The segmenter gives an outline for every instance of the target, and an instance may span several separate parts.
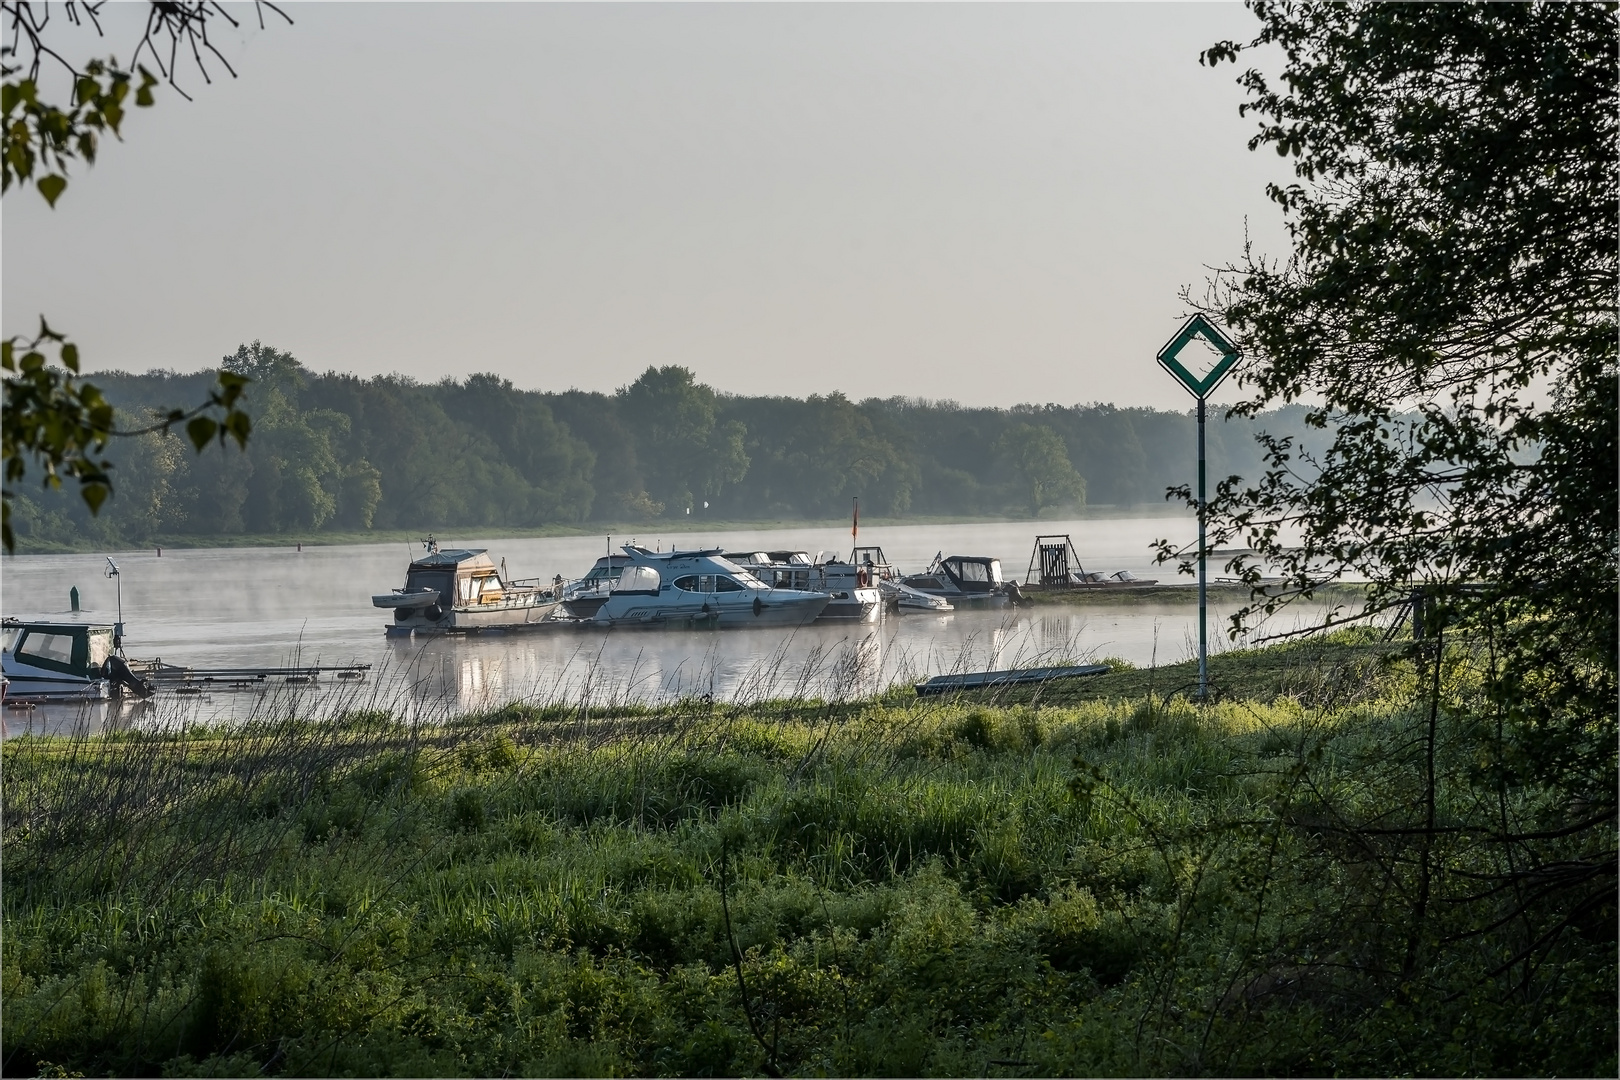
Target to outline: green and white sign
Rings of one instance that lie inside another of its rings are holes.
[[[1197,398],[1205,398],[1227,374],[1240,357],[1235,345],[1201,314],[1194,314],[1157,355],[1157,361]]]

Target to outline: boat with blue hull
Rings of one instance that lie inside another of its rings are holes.
[[[803,626],[815,620],[831,600],[828,593],[772,587],[725,556],[723,549],[656,552],[628,544],[622,548],[633,564],[622,569],[608,596],[591,619],[596,625],[673,626],[728,628]]]

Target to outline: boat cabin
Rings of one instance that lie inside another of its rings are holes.
[[[74,623],[28,622],[6,621],[4,647],[18,662],[48,671],[88,678],[99,678],[107,659],[114,651],[112,626]]]
[[[928,591],[956,592],[963,594],[995,594],[1004,591],[1004,583],[999,562],[997,558],[953,555],[947,558],[937,559],[934,565],[923,575],[907,578],[908,585]]]
[[[108,658],[115,654],[114,627],[106,624],[70,623],[7,619],[4,623],[3,673],[9,685],[8,694],[13,697],[80,692],[98,685],[103,678]]]
[[[432,551],[409,565],[404,593],[417,593],[430,590],[439,592],[439,606],[444,609],[475,604],[496,602],[502,599],[505,589],[498,569],[486,554],[486,549],[458,549],[445,551]]]

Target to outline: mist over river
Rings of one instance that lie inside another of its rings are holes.
[[[299,712],[326,715],[346,709],[377,707],[428,719],[515,701],[659,701],[701,693],[728,700],[799,694],[828,697],[872,694],[892,684],[946,672],[1119,657],[1139,666],[1173,663],[1196,655],[1197,611],[1191,589],[1185,604],[1132,601],[958,611],[947,615],[892,615],[870,624],[818,624],[792,631],[557,628],[470,637],[387,638],[388,612],[371,606],[370,596],[397,588],[421,545],[394,544],[218,549],[172,549],[111,553],[120,570],[126,654],[196,667],[371,664],[366,681],[279,688],[273,693],[217,693],[181,698],[162,693],[142,710],[151,722],[182,723]],[[903,572],[921,571],[936,553],[998,556],[1006,577],[1024,581],[1036,533],[1069,533],[1088,571],[1130,570],[1140,577],[1190,581],[1152,563],[1151,542],[1159,536],[1186,543],[1196,526],[1181,516],[1147,515],[1061,521],[863,527],[859,542],[879,545]],[[109,623],[117,618],[117,594],[102,554],[12,556],[2,560],[4,612],[7,616],[69,618]],[[438,535],[442,547],[483,547],[516,578],[583,575],[608,548],[606,536],[511,539],[471,532]],[[611,539],[654,547],[849,551],[849,528],[662,532],[657,527]],[[107,722],[104,708],[49,706],[5,715],[8,734]],[[1225,648],[1230,600],[1211,603],[1210,648]],[[1317,610],[1295,612],[1265,632],[1289,629]],[[69,616],[69,590],[78,587],[82,613]]]

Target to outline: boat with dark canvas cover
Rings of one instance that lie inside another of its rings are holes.
[[[927,594],[943,598],[955,605],[967,604],[985,606],[1007,604],[1009,589],[1002,575],[999,560],[991,557],[956,555],[946,557],[940,552],[924,573],[908,575],[902,579],[903,584]]]
[[[151,695],[151,685],[135,675],[119,652],[114,624],[7,619],[3,623],[4,639],[0,660],[0,673],[4,677],[6,699],[27,701],[72,700],[103,700],[115,694],[129,693],[142,697]]]

